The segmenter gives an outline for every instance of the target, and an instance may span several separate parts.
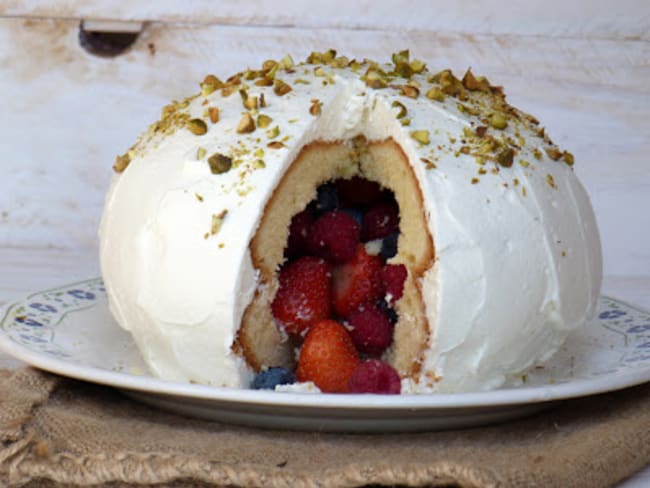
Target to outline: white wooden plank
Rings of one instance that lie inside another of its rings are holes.
[[[77,21],[0,19],[0,91],[3,95],[2,146],[0,209],[0,246],[54,247],[87,250],[96,247],[96,231],[114,156],[127,148],[147,125],[156,118],[166,101],[195,92],[198,80],[210,71],[222,77],[247,66],[258,66],[262,60],[292,52],[298,60],[312,50],[343,46],[348,55],[387,59],[390,53],[410,45],[412,52],[435,68],[451,67],[461,72],[468,66],[507,88],[511,102],[539,116],[557,142],[576,153],[576,169],[592,196],[602,232],[607,273],[618,275],[650,275],[650,212],[650,166],[646,157],[650,152],[650,85],[650,43],[633,40],[539,38],[507,35],[487,36],[425,32],[396,32],[323,29],[223,26],[150,25],[131,52],[112,60],[90,56],[77,46]]]
[[[460,32],[472,34],[515,34],[529,36],[620,38],[627,39],[649,39],[650,11],[646,0],[619,0],[614,4],[607,0],[592,0],[588,2],[576,2],[560,0],[528,0],[524,3],[505,0],[458,0],[454,1],[408,0],[404,1],[334,0],[323,2],[296,0],[271,1],[201,0],[186,0],[181,5],[175,0],[136,0],[124,1],[102,0],[4,0],[0,5],[0,16],[19,16],[177,22],[188,22],[204,24],[234,24],[252,26],[279,26],[283,27],[406,30],[422,30],[434,32]]]

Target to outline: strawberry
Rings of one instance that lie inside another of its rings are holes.
[[[401,381],[399,375],[395,369],[384,361],[375,359],[371,359],[360,363],[351,376],[349,383],[349,393],[356,393],[400,394],[401,390]]]
[[[361,235],[363,243],[375,239],[381,239],[398,230],[399,224],[399,210],[396,204],[392,202],[385,202],[374,206],[367,211],[363,218],[362,233]]]
[[[282,328],[291,334],[302,334],[316,321],[330,316],[330,276],[329,265],[323,260],[315,257],[305,256],[285,265],[279,272],[279,288],[271,305],[272,314]]]
[[[360,229],[358,224],[353,217],[344,212],[335,210],[325,213],[312,224],[307,240],[308,249],[311,254],[321,257],[333,263],[341,263],[350,260],[355,252],[356,247],[360,239]]]
[[[359,357],[351,338],[344,326],[334,320],[323,320],[314,324],[309,330],[301,349],[296,372],[297,380],[301,382],[313,381],[323,393],[343,393],[347,392],[350,378],[359,363]]]
[[[382,264],[381,259],[377,256],[367,255],[364,244],[359,244],[353,257],[350,261],[334,268],[332,272],[332,305],[337,314],[344,317],[348,315],[362,304],[368,302],[372,302],[380,298],[383,292],[383,285],[381,276]]]
[[[384,198],[384,192],[379,184],[361,177],[356,176],[349,179],[340,179],[335,182],[339,197],[340,207],[370,206],[380,201]]]
[[[358,350],[362,353],[377,356],[381,355],[390,345],[393,339],[393,326],[387,314],[374,304],[368,303],[362,305],[356,310],[347,316],[347,322],[350,327],[350,334]]]
[[[285,255],[288,257],[295,257],[304,254],[307,248],[307,238],[309,231],[314,219],[310,210],[306,208],[305,210],[293,216],[289,229],[289,235]]]
[[[391,295],[390,301],[394,302],[398,300],[403,296],[404,284],[408,273],[406,268],[403,264],[393,265],[389,264],[384,266],[381,272],[383,284],[387,295]]]

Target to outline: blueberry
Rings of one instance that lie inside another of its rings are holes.
[[[317,188],[317,192],[316,207],[319,212],[325,212],[330,211],[335,209],[339,207],[339,202],[338,193],[333,183],[328,183],[321,185]]]
[[[258,373],[253,380],[252,385],[252,389],[268,389],[273,390],[278,385],[295,383],[296,380],[293,372],[283,367],[271,367]]]
[[[386,299],[383,299],[378,302],[378,308],[387,315],[391,323],[391,324],[395,324],[397,322],[398,318],[397,312],[391,307],[388,304],[385,300]]]
[[[353,217],[360,227],[362,226],[363,220],[363,211],[357,208],[346,208],[342,211]]]
[[[399,234],[399,232],[393,232],[383,239],[380,255],[384,260],[386,260],[396,255],[397,253],[397,245]]]

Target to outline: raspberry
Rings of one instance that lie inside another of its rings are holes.
[[[279,385],[295,383],[295,376],[293,372],[283,367],[271,367],[258,373],[257,373],[253,380],[252,385],[252,389],[275,389],[275,386]]]
[[[403,296],[404,284],[408,273],[406,268],[403,264],[395,265],[389,265],[384,266],[381,273],[386,293],[391,295],[391,301],[394,302],[398,300]]]
[[[363,242],[383,238],[398,230],[399,224],[399,212],[397,204],[390,202],[381,203],[369,209],[365,214],[363,218],[363,223],[361,237]]]
[[[389,347],[393,339],[393,327],[388,316],[374,304],[364,304],[357,310],[351,313],[347,318],[347,322],[351,328],[350,334],[358,350],[363,353],[379,356]]]
[[[353,258],[348,262],[332,269],[332,304],[334,309],[339,316],[345,317],[364,303],[373,302],[381,298],[384,288],[382,280],[382,263],[380,257],[368,255],[363,244],[359,244]]]
[[[313,223],[308,238],[308,248],[310,253],[323,258],[334,263],[340,263],[348,261],[354,255],[356,247],[359,242],[360,229],[354,218],[344,212],[338,211],[332,211],[324,214]]]
[[[350,393],[368,393],[391,394],[399,394],[401,391],[401,381],[397,371],[386,362],[376,359],[369,359],[359,364],[352,374],[348,385]]]
[[[305,256],[285,265],[279,272],[279,288],[271,305],[272,314],[277,321],[289,334],[302,334],[316,321],[330,316],[331,311],[330,300],[330,278],[329,265],[323,260],[315,257]]]
[[[380,201],[384,198],[384,193],[379,183],[356,176],[349,179],[340,179],[335,181],[338,192],[339,200],[342,207],[352,207],[356,206],[369,207]]]
[[[293,216],[289,229],[289,235],[285,252],[285,256],[290,257],[296,257],[304,254],[307,248],[307,238],[309,234],[309,231],[314,219],[310,210],[307,209]]]
[[[296,374],[298,381],[302,382],[313,381],[323,393],[346,393],[351,375],[359,363],[358,354],[350,337],[345,327],[333,320],[323,320],[314,324],[310,329],[301,348]]]

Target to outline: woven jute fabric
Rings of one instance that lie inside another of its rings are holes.
[[[112,388],[66,379],[30,368],[0,373],[0,486],[98,486],[115,487],[143,485],[164,486],[257,486],[290,487],[402,486],[519,487],[609,487],[650,463],[650,384],[613,393],[569,401],[535,416],[501,425],[441,432],[367,435],[261,430],[189,418],[164,412],[133,401]]]

